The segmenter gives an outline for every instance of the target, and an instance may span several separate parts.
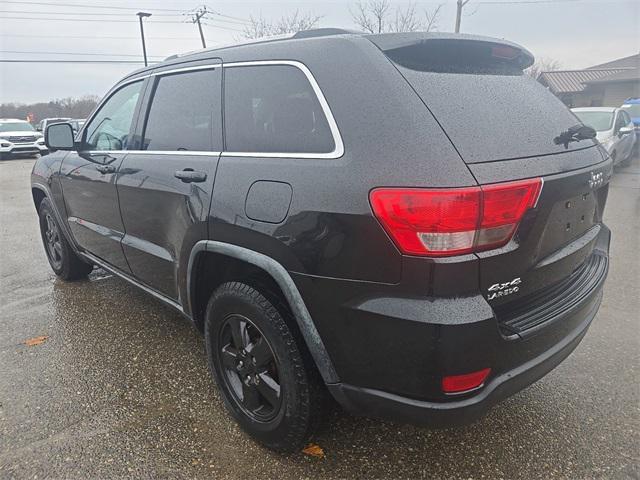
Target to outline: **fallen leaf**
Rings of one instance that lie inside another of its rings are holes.
[[[48,338],[48,336],[44,335],[43,336],[39,336],[25,340],[23,344],[30,347],[39,345],[45,342]]]
[[[302,454],[303,453],[307,455],[320,458],[324,458],[325,455],[323,450],[319,445],[315,444],[310,444],[302,450]]]

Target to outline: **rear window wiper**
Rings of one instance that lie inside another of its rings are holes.
[[[596,130],[589,126],[581,124],[579,124],[568,128],[567,130],[562,132],[553,140],[556,145],[564,145],[565,149],[568,149],[568,143],[575,142],[587,139],[591,139],[595,138],[597,133]]]

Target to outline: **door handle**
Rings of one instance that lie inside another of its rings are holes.
[[[208,176],[205,172],[195,171],[190,168],[186,168],[175,172],[174,176],[180,180],[185,183],[200,182],[204,182]]]
[[[104,174],[113,173],[115,173],[116,169],[115,166],[106,164],[108,165],[96,165],[96,170]]]

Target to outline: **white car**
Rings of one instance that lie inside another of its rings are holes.
[[[628,113],[621,108],[607,107],[588,107],[584,108],[575,108],[571,110],[579,119],[584,124],[592,127],[596,130],[597,134],[596,138],[605,148],[613,160],[615,164],[627,164],[631,160],[633,153],[633,148],[636,141],[636,136],[633,123]]]
[[[0,118],[0,159],[5,159],[19,155],[32,155],[39,154],[44,155],[48,153],[48,149],[44,141],[44,137],[42,133],[36,131],[30,123],[19,119],[4,119]]]

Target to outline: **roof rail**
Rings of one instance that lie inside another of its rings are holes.
[[[362,34],[363,32],[358,31],[349,29],[335,28],[316,28],[318,29],[301,30],[294,34],[291,38],[295,39],[310,38],[328,36],[334,35],[351,34]]]

